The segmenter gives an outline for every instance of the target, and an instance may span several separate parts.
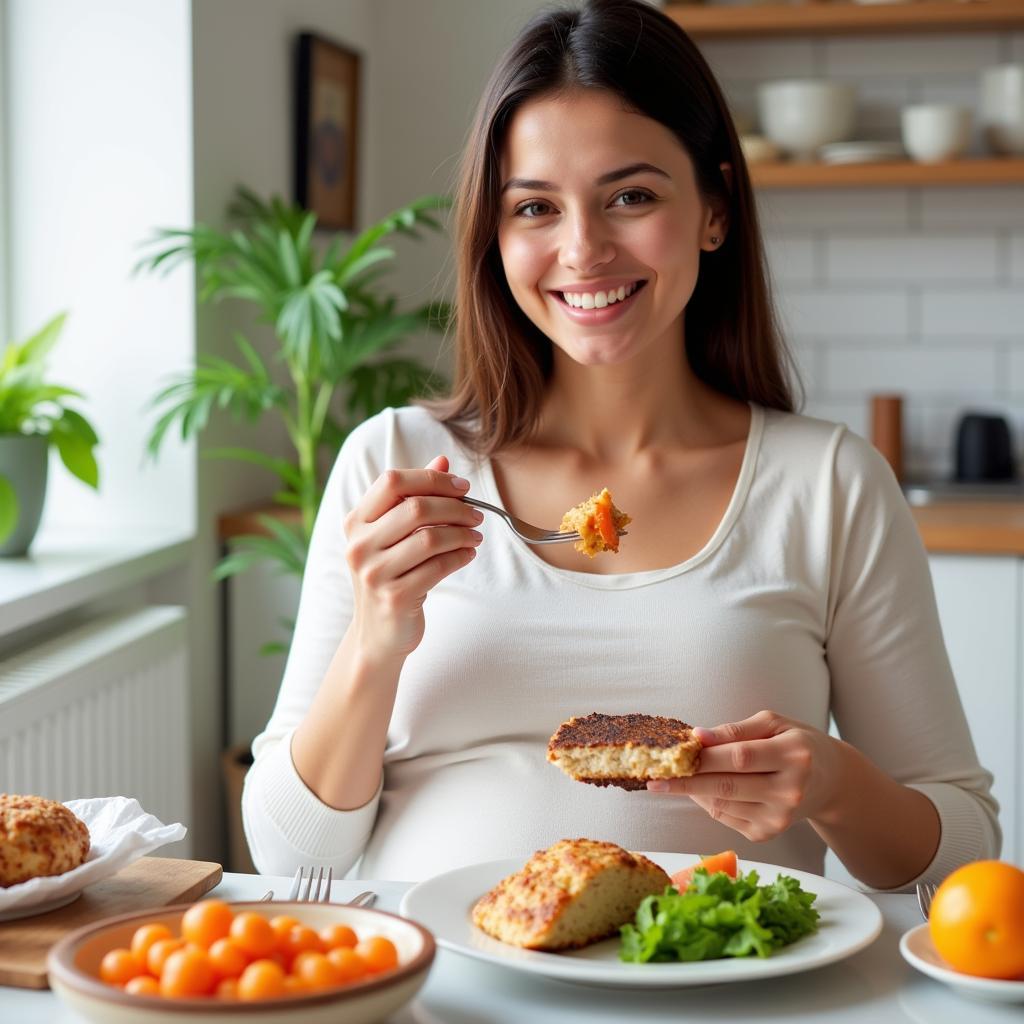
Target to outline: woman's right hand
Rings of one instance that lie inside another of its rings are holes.
[[[427,593],[443,579],[472,561],[483,535],[473,528],[482,521],[482,514],[459,499],[468,492],[469,483],[448,473],[448,459],[439,455],[423,469],[387,470],[375,481],[358,505],[345,517],[344,526],[348,542],[346,557],[353,581],[355,606],[352,628],[359,651],[374,662],[404,659],[422,640],[425,625],[423,607]]]

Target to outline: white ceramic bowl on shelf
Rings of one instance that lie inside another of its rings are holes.
[[[820,146],[849,138],[854,126],[857,94],[854,85],[827,80],[802,79],[774,81],[762,84],[758,89],[758,106],[762,132],[773,142],[796,159],[807,160],[814,159]]]

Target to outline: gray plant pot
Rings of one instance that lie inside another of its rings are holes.
[[[38,529],[44,505],[47,480],[49,440],[44,436],[0,435],[0,474],[7,478],[13,486],[18,502],[18,517],[13,533],[0,544],[0,556],[17,557],[25,555]]]

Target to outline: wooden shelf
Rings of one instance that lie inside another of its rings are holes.
[[[745,6],[666,4],[664,11],[694,38],[739,38],[747,36],[843,35],[914,33],[952,31],[988,31],[1024,28],[1024,3],[1018,0],[911,0],[911,2],[887,4],[857,4],[849,2],[812,2],[800,4],[757,4]]]
[[[228,541],[242,535],[254,535],[269,536],[269,531],[257,520],[260,515],[268,515],[287,525],[300,526],[302,522],[301,511],[293,507],[276,505],[269,502],[263,505],[234,511],[222,514],[218,519],[218,537],[221,542]]]
[[[1024,185],[1024,158],[1014,157],[988,158],[966,158],[935,164],[923,164],[910,161],[891,161],[865,164],[767,163],[750,165],[751,178],[755,187],[764,189],[928,186],[937,187],[975,185]]]

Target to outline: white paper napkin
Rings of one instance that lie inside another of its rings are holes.
[[[136,799],[120,796],[64,801],[65,805],[84,822],[90,833],[91,847],[85,863],[60,875],[35,878],[0,890],[0,913],[72,896],[91,884],[110,876],[137,859],[168,843],[183,839],[188,829],[181,823],[166,825],[154,816],[144,811]]]

